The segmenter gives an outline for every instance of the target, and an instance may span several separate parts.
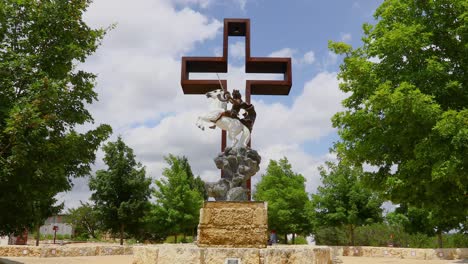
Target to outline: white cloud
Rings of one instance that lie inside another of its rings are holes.
[[[219,57],[223,56],[222,55],[222,48],[220,47],[215,47],[213,50],[213,52],[214,56]]]
[[[341,101],[346,96],[338,89],[338,81],[335,73],[322,72],[306,83],[301,94],[295,100],[291,107],[289,108],[281,104],[275,104],[271,105],[263,103],[263,101],[256,102],[256,108],[259,112],[255,130],[261,130],[260,135],[268,134],[268,137],[262,137],[258,140],[262,141],[262,145],[265,146],[272,142],[282,142],[288,144],[301,143],[310,140],[317,140],[333,131],[330,119],[335,112],[342,110]],[[260,113],[269,113],[263,115]]]
[[[391,212],[394,212],[396,208],[400,207],[399,206],[398,204],[394,204],[390,201],[386,201],[381,205],[380,209],[381,207],[383,210],[383,214],[386,215]]]
[[[370,58],[367,60],[374,63],[380,63],[381,61],[382,60],[378,57],[375,56]]]
[[[223,2],[219,1],[211,0],[170,0],[174,3],[178,5],[197,5],[201,7],[202,8],[208,8],[214,5],[215,4],[223,4],[227,6],[232,6],[232,4],[234,4],[238,6],[242,11],[245,11],[246,3],[247,5],[247,0],[231,0]]]
[[[235,58],[244,58],[245,56],[245,42],[239,41],[232,44],[230,44],[229,47],[229,53]]]
[[[341,33],[341,41],[344,42],[348,42],[352,40],[352,35],[349,33]]]
[[[247,5],[247,0],[236,0],[234,1],[238,3],[241,10],[245,11],[246,3]]]
[[[338,55],[330,51],[329,50],[327,54],[322,60],[322,64],[321,62],[320,66],[322,69],[322,71],[325,71],[330,68],[336,65],[336,64],[338,60]]]
[[[182,5],[198,5],[202,8],[206,8],[212,4],[214,2],[211,0],[172,0],[174,3]]]
[[[283,48],[283,49],[276,51],[273,52],[268,55],[268,57],[294,57],[294,55],[297,51],[297,50],[289,48]]]
[[[299,52],[295,49],[288,48],[284,48],[273,52],[268,55],[268,57],[289,57],[292,59],[292,63],[296,65],[304,65],[311,64],[315,62],[315,54],[313,51],[309,51],[298,57],[298,56],[295,55]]]
[[[302,61],[306,64],[313,64],[311,63],[315,62],[315,53],[313,51],[309,51],[304,54],[303,59]]]
[[[134,2],[124,2],[117,4],[113,1],[100,0],[93,3],[85,15],[86,21],[94,27],[102,27],[118,21],[117,27],[108,33],[99,49],[83,67],[87,70],[98,73],[97,86],[100,101],[90,106],[96,121],[110,123],[117,128],[160,118],[162,113],[176,111],[179,107],[173,102],[181,93],[179,82],[180,74],[180,56],[193,48],[196,44],[215,37],[220,30],[222,25],[220,21],[210,19],[199,13],[187,8],[178,11],[166,1],[155,1],[145,0]]]

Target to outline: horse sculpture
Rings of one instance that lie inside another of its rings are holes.
[[[205,130],[205,124],[208,123],[211,125],[215,125],[221,129],[227,131],[227,135],[232,143],[231,147],[236,148],[246,147],[250,139],[251,134],[249,128],[244,125],[238,118],[233,118],[226,116],[221,116],[227,109],[228,99],[224,90],[222,89],[213,90],[205,94],[210,101],[210,112],[204,115],[198,117],[196,124],[200,129]],[[240,138],[238,139],[239,134],[240,134]]]

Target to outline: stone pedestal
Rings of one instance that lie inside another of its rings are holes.
[[[234,261],[229,263],[249,264],[332,264],[331,259],[330,248],[313,246],[301,245],[288,246],[284,245],[274,246],[270,246],[266,248],[218,248],[212,247],[202,248],[192,244],[162,244],[164,245],[141,246],[135,246],[133,249],[134,254],[133,263],[136,264],[226,264],[229,259]]]
[[[198,228],[198,238],[197,243],[199,247],[218,247],[241,248],[264,248],[267,246],[268,238],[267,202],[236,202],[218,201],[216,202],[206,202],[200,212],[200,220]]]

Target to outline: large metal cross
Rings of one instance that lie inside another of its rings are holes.
[[[292,85],[291,58],[252,57],[250,53],[250,19],[224,19],[223,49],[223,53],[222,57],[182,57],[181,82],[182,89],[185,94],[203,94],[220,88],[220,81],[224,89],[227,90],[227,81],[214,79],[212,80],[192,80],[188,77],[190,73],[227,73],[228,65],[228,46],[229,36],[245,37],[245,73],[268,73],[283,74],[283,80],[246,80],[245,93],[245,101],[250,104],[251,95],[288,95]],[[226,147],[226,131],[222,131],[221,146],[221,151],[224,151]],[[251,182],[249,178],[247,185],[249,191],[248,196],[250,201]]]

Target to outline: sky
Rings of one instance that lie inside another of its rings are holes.
[[[362,23],[375,23],[373,13],[382,0],[330,0],[326,1],[296,0],[143,0],[134,1],[113,0],[94,0],[84,15],[85,22],[93,28],[112,28],[106,35],[97,51],[77,67],[97,74],[96,85],[99,101],[87,106],[96,122],[80,127],[83,131],[104,123],[113,126],[113,134],[109,140],[114,141],[120,134],[126,144],[133,149],[137,160],[146,167],[147,175],[154,179],[160,178],[165,167],[164,156],[171,154],[187,157],[195,175],[200,175],[204,181],[218,181],[220,174],[213,161],[220,149],[221,130],[201,131],[195,124],[197,117],[208,111],[208,101],[204,95],[184,95],[180,83],[181,56],[219,56],[222,51],[223,18],[251,18],[251,55],[255,57],[292,57],[293,84],[289,96],[252,96],[252,101],[258,114],[252,136],[252,146],[262,157],[261,169],[252,179],[253,187],[259,181],[270,160],[287,157],[294,171],[306,177],[306,190],[310,193],[315,192],[320,182],[318,167],[328,160],[334,161],[337,157],[328,151],[339,138],[331,123],[331,117],[337,112],[343,110],[341,102],[346,96],[338,87],[337,73],[343,58],[330,52],[327,47],[329,41],[342,41],[357,47],[361,45]],[[228,80],[228,89],[238,89],[243,93],[246,79],[274,79],[275,75],[244,74],[244,38],[230,36],[228,73],[221,73],[220,77]],[[66,209],[78,206],[80,201],[87,202],[91,194],[87,186],[88,178],[75,179],[72,191],[58,194],[59,201],[64,201]],[[99,150],[93,170],[107,168],[102,160],[104,154]],[[215,73],[208,78],[217,78]],[[195,74],[192,78],[202,78]]]

